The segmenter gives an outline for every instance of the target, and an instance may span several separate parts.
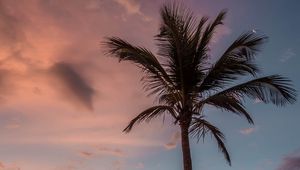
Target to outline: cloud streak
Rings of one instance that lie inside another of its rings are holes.
[[[22,169],[18,166],[14,164],[5,164],[1,162],[0,163],[0,170],[20,170]]]
[[[280,59],[280,62],[286,62],[295,56],[296,56],[296,53],[290,48],[286,50],[283,54]]]
[[[289,155],[288,155],[284,157],[281,163],[277,169],[278,170],[299,170],[300,168],[300,153],[294,153]]]
[[[165,149],[170,150],[176,148],[178,140],[180,139],[180,135],[181,136],[179,131],[178,131],[174,133],[169,141],[169,142],[164,145]]]
[[[133,15],[135,14],[141,16],[144,21],[151,21],[151,18],[150,17],[145,15],[145,14],[141,12],[140,5],[139,1],[135,0],[113,0],[116,2],[124,8],[129,15]]]
[[[245,128],[240,130],[239,132],[243,135],[249,135],[255,132],[256,130],[257,132],[257,128],[253,127],[249,128]]]
[[[50,68],[49,72],[54,74],[58,79],[58,81],[62,86],[63,90],[60,92],[65,93],[66,100],[77,101],[88,109],[91,110],[93,109],[92,101],[92,98],[95,93],[94,89],[85,81],[82,77],[70,64],[64,63],[56,63]]]
[[[118,157],[124,157],[126,155],[125,152],[120,149],[113,149],[105,147],[101,147],[97,150],[102,154],[110,155]]]

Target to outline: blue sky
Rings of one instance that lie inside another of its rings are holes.
[[[156,120],[150,124],[141,124],[129,134],[123,134],[122,130],[135,114],[153,104],[153,98],[146,96],[139,81],[142,74],[132,64],[120,63],[103,55],[103,50],[99,43],[107,36],[119,36],[135,44],[144,46],[156,52],[153,36],[157,33],[159,24],[159,7],[166,1],[126,0],[22,0],[18,1],[0,0],[0,146],[0,170],[132,170],[136,169],[151,170],[182,170],[182,161],[178,130],[168,120],[163,124],[161,120]],[[283,108],[247,100],[246,105],[253,116],[256,125],[249,125],[246,120],[233,114],[209,108],[205,112],[209,120],[221,129],[226,137],[226,143],[232,158],[232,167],[227,165],[214,140],[207,136],[205,142],[192,140],[191,144],[194,170],[300,170],[300,125],[299,102]],[[300,37],[298,33],[300,29],[300,2],[295,0],[263,0],[187,0],[183,3],[199,17],[206,15],[212,18],[223,9],[229,10],[224,26],[218,30],[212,46],[212,56],[217,56],[236,38],[243,32],[252,31],[266,35],[270,38],[256,58],[263,71],[262,75],[281,74],[290,78],[296,90],[300,91],[299,67],[300,59]]]

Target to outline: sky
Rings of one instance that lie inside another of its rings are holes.
[[[153,104],[154,98],[146,95],[140,82],[142,75],[139,69],[129,63],[122,63],[104,54],[105,49],[100,45],[106,36],[119,36],[134,44],[143,46],[156,52],[155,42],[152,37],[157,34],[160,21],[159,9],[165,1],[151,0],[0,0],[0,170],[154,170],[182,170],[179,129],[167,118],[165,122],[159,119],[147,124],[138,125],[131,133],[125,134],[121,131],[136,114]],[[249,125],[246,121],[235,115],[210,108],[205,110],[209,120],[222,129],[226,137],[226,143],[232,158],[232,167],[228,166],[222,155],[218,150],[215,141],[208,136],[204,143],[191,140],[191,145],[194,169],[209,170],[300,170],[300,113],[300,102],[281,108],[254,100],[246,103],[248,109],[254,117],[255,125]],[[299,67],[300,59],[300,37],[298,33],[300,29],[300,2],[296,0],[187,0],[183,3],[192,10],[197,17],[206,16],[213,18],[223,9],[229,10],[224,26],[218,29],[212,45],[212,55],[217,56],[236,38],[243,32],[252,31],[266,35],[270,38],[257,58],[258,62],[264,71],[263,75],[275,74],[279,73],[290,78],[296,90],[300,91]]]

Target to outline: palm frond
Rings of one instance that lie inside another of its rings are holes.
[[[201,40],[198,46],[196,55],[198,56],[198,60],[200,61],[200,64],[204,62],[204,61],[207,57],[208,56],[207,52],[209,51],[209,45],[212,39],[216,29],[219,25],[223,25],[223,21],[226,16],[227,10],[225,10],[225,9],[221,11],[214,20],[214,21],[207,25],[206,28],[201,37]]]
[[[108,37],[104,43],[108,49],[108,53],[115,57],[119,59],[119,61],[128,61],[132,62],[143,69],[147,73],[146,76],[142,79],[146,81],[145,85],[147,90],[153,90],[154,92],[171,91],[174,89],[172,82],[162,66],[161,65],[157,59],[154,54],[153,54],[148,50],[144,48],[134,46],[127,42],[117,37]]]
[[[251,116],[245,109],[244,105],[243,105],[241,100],[239,97],[229,94],[220,94],[208,98],[208,99],[201,103],[202,105],[198,105],[198,107],[202,107],[204,105],[202,104],[207,104],[226,111],[229,111],[236,114],[240,116],[244,116],[250,124],[254,124],[254,122]]]
[[[203,32],[204,26],[208,19],[207,17],[202,17],[199,23],[188,9],[179,8],[181,7],[176,4],[164,6],[161,10],[162,21],[160,29],[160,33],[156,37],[157,42],[158,40],[159,55],[163,57],[166,62],[167,67],[167,71],[177,88],[175,89],[180,90],[184,93],[191,93],[194,89],[194,88],[202,78],[204,75],[201,69],[198,68],[199,64],[201,60],[198,54],[197,55],[199,44],[201,43],[201,39]],[[215,21],[212,27],[216,26],[218,21]]]
[[[172,107],[163,105],[157,105],[159,106],[154,106],[147,109],[141,113],[133,119],[132,119],[128,125],[123,131],[128,133],[129,132],[130,132],[134,125],[141,122],[146,121],[148,122],[154,118],[160,116],[167,111],[176,119],[177,119],[177,115],[175,111]]]
[[[252,32],[248,32],[241,35],[238,39],[233,42],[219,59],[209,70],[205,78],[199,87],[200,91],[203,91],[213,89],[221,88],[225,86],[229,83],[236,79],[240,76],[243,76],[249,74],[255,77],[260,70],[254,62],[254,56],[259,50],[262,44],[266,41],[267,37],[266,36],[258,35]]]
[[[202,17],[196,29],[191,38],[190,43],[191,49],[195,49],[195,54],[194,56],[193,63],[192,67],[199,67],[199,63],[202,62],[202,60],[201,62],[202,56],[200,54],[200,50],[198,50],[198,48],[201,42],[201,38],[203,31],[204,26],[207,21],[208,21],[208,17]],[[201,72],[201,69],[197,69],[200,70]]]
[[[225,138],[222,132],[216,127],[201,117],[199,118],[194,117],[193,119],[189,130],[190,134],[194,137],[199,141],[202,137],[203,140],[208,132],[209,133],[214,137],[217,142],[219,150],[223,153],[224,157],[229,164],[230,165],[231,165],[231,161],[230,156],[224,143]]]
[[[276,105],[283,106],[289,103],[291,104],[295,102],[296,100],[296,90],[292,88],[291,81],[288,79],[279,75],[270,75],[272,76],[267,76],[259,78],[254,79],[244,83],[234,86],[223,91],[217,93],[203,100],[199,103],[201,105],[214,98],[218,98],[218,96],[233,96],[237,98],[241,99],[246,96],[252,99],[258,99],[264,102],[265,103],[270,103],[270,102]]]
[[[171,93],[167,93],[163,94],[159,97],[158,102],[162,104],[166,104],[170,106],[173,106],[177,104],[183,104],[180,102],[184,99],[182,99],[182,95],[178,92],[175,92]]]

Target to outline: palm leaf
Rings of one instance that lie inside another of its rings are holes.
[[[148,122],[154,118],[158,117],[159,116],[167,111],[176,119],[177,119],[177,115],[173,108],[169,106],[161,105],[157,106],[154,106],[147,109],[141,113],[133,119],[132,119],[128,125],[123,131],[126,132],[130,132],[134,125],[141,122],[146,121]]]
[[[103,43],[108,47],[108,52],[109,54],[113,54],[112,56],[116,57],[121,61],[125,60],[126,61],[130,61],[142,68],[147,73],[146,75],[142,80],[146,81],[145,86],[147,90],[152,90],[152,93],[168,91],[173,91],[174,87],[173,88],[172,82],[162,66],[161,65],[155,56],[148,50],[144,48],[140,47],[136,47],[121,39],[117,37],[111,37],[106,39],[107,40]]]
[[[264,102],[265,103],[270,103],[270,102],[276,105],[282,106],[288,104],[288,103],[293,104],[296,100],[296,91],[291,86],[290,80],[286,78],[279,75],[270,75],[272,76],[267,76],[251,80],[247,82],[234,86],[223,91],[217,93],[199,102],[199,106],[207,102],[214,98],[218,98],[218,96],[233,96],[237,98],[241,99],[246,96],[247,96],[252,99],[258,99]]]
[[[223,21],[226,16],[227,11],[226,10],[222,10],[217,16],[214,20],[214,21],[207,25],[207,26],[201,37],[201,39],[197,49],[196,55],[199,61],[199,65],[203,67],[203,64],[205,64],[205,60],[206,60],[208,56],[207,52],[209,51],[209,45],[212,39],[216,29],[219,25],[223,25]]]
[[[231,161],[230,156],[224,143],[225,138],[223,134],[218,128],[214,126],[210,123],[201,117],[200,118],[196,118],[194,117],[191,124],[189,132],[193,137],[197,138],[198,142],[202,137],[203,139],[203,141],[207,133],[209,133],[214,137],[217,142],[219,150],[222,152],[227,162],[231,165]]]
[[[191,40],[196,28],[195,20],[192,14],[189,10],[181,8],[175,4],[171,5],[165,5],[161,10],[162,21],[160,29],[160,33],[156,37],[157,42],[158,40],[159,55],[163,57],[166,63],[167,71],[175,85],[177,90],[186,91],[186,85],[190,82],[186,82],[191,79],[189,79],[184,76],[187,73],[194,74],[188,70],[192,67],[190,67],[193,60],[195,49],[190,45],[192,40]]]
[[[241,99],[233,95],[224,94],[220,94],[207,98],[209,99],[205,100],[205,104],[211,105],[217,108],[219,108],[226,111],[229,111],[236,114],[240,116],[244,116],[250,124],[254,124],[254,122],[250,114],[246,111],[244,106],[241,101]]]
[[[252,32],[247,33],[243,34],[236,40],[232,43],[220,58],[209,70],[206,77],[200,85],[199,89],[201,92],[207,90],[225,87],[229,83],[241,76],[249,74],[255,76],[260,70],[256,65],[253,60],[253,56],[258,52],[261,46],[265,41],[268,37],[258,35]]]

